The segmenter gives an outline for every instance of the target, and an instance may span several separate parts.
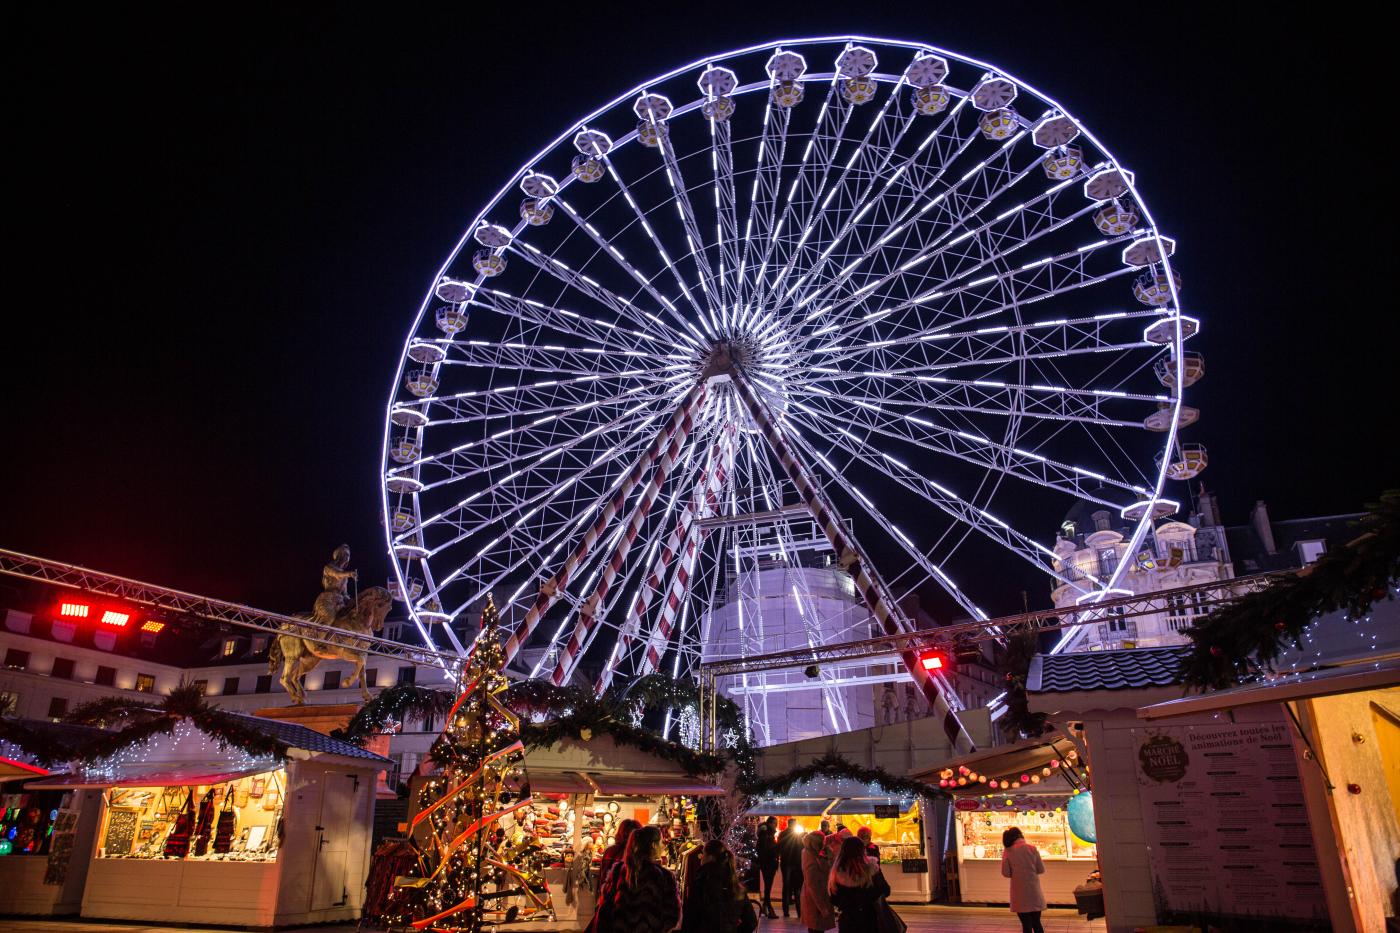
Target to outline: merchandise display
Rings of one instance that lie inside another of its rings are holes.
[[[1027,842],[1037,848],[1044,860],[1095,860],[1096,847],[1077,838],[1070,832],[1067,814],[1061,800],[1057,802],[1046,801],[1044,810],[989,810],[961,811],[957,813],[959,856],[964,860],[1000,860],[1002,853],[1001,839],[1003,831],[1014,826],[1021,830]]]
[[[276,861],[280,847],[283,803],[286,785],[285,768],[214,784],[108,788],[104,795],[104,807],[97,857],[105,859],[159,859],[182,858],[194,861]]]

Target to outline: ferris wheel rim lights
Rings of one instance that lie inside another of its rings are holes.
[[[393,426],[422,428],[430,419],[425,409],[439,386],[426,369],[409,391],[424,401],[404,400],[400,395],[410,363],[434,365],[440,360],[419,359],[436,354],[431,343],[419,337],[436,298],[452,305],[472,300],[485,285],[486,278],[504,271],[506,250],[518,242],[519,228],[512,230],[489,223],[487,217],[516,186],[541,203],[567,205],[560,195],[578,176],[569,173],[559,182],[535,167],[572,138],[581,156],[602,159],[605,168],[611,172],[610,154],[631,141],[646,143],[647,125],[655,128],[719,98],[728,98],[769,88],[779,79],[771,70],[768,81],[741,85],[735,73],[719,63],[773,50],[773,58],[789,53],[801,62],[784,59],[784,79],[804,84],[867,79],[880,83],[894,83],[896,93],[901,84],[920,87],[902,75],[878,73],[878,56],[863,44],[912,51],[916,56],[906,72],[922,62],[942,61],[942,73],[926,87],[940,87],[948,72],[947,60],[986,71],[982,81],[968,91],[955,91],[955,95],[969,101],[974,93],[983,92],[975,105],[989,113],[1009,106],[1022,89],[1051,106],[1044,116],[1029,120],[1017,117],[1018,125],[1025,127],[1008,144],[1028,132],[1037,137],[1036,144],[1053,152],[1075,139],[1082,139],[1111,159],[1094,167],[1084,182],[1086,190],[1097,180],[1120,192],[1114,196],[1131,199],[1132,208],[1139,213],[1139,224],[1122,249],[1123,261],[1130,265],[1129,252],[1135,260],[1150,257],[1147,265],[1161,267],[1154,286],[1164,294],[1164,315],[1144,332],[1144,343],[1149,332],[1162,335],[1161,344],[1179,348],[1183,339],[1196,331],[1199,323],[1181,313],[1178,292],[1178,277],[1171,265],[1175,242],[1161,234],[1145,203],[1138,195],[1133,174],[1118,163],[1094,134],[1053,98],[1028,83],[991,64],[928,43],[860,36],[816,36],[755,44],[716,55],[706,56],[636,86],[579,120],[523,164],[474,219],[433,278],[433,285],[422,301],[401,351],[384,425],[382,462],[392,467],[396,450],[403,457],[419,452],[393,443]],[[416,499],[425,484],[403,471],[413,467],[387,470],[381,477],[380,496],[384,514],[394,514],[402,508],[391,508],[390,495],[413,495],[412,520],[398,534],[410,534],[423,524]],[[1134,528],[1128,548],[1134,551],[1151,529],[1152,515],[1157,509],[1171,467],[1172,457],[1159,457],[1152,488],[1135,487],[1148,506]],[[590,124],[629,101],[635,101],[635,114],[644,121],[636,129],[614,140]],[[838,60],[836,72],[808,71],[805,59],[790,49],[844,43],[847,49]],[[698,70],[701,98],[678,106],[651,88]],[[1173,411],[1161,420],[1166,451],[1172,449],[1182,423],[1183,392],[1178,388],[1166,403]],[[473,260],[479,277],[475,283],[450,276],[464,250],[474,239],[485,247]],[[703,314],[696,314],[694,322],[685,321],[687,329],[677,329],[677,350],[684,350],[683,344],[698,346],[708,339],[699,330],[710,330]],[[423,605],[410,604],[410,613],[427,645],[435,644],[429,629],[423,625],[423,615],[438,619],[451,617],[441,608],[425,613]],[[391,548],[413,559],[426,555],[427,549],[391,540]],[[1110,579],[1102,581],[1095,602],[1103,598],[1129,568],[1120,565]],[[1173,354],[1176,384],[1185,387],[1180,351]],[[402,589],[408,577],[398,560],[394,561],[394,577]],[[660,303],[679,321],[683,318],[679,308],[662,298]],[[854,63],[860,74],[845,74],[842,58]],[[531,223],[525,212],[528,201],[520,208],[520,227]],[[1120,239],[1109,238],[1081,249],[1094,249]],[[699,309],[684,283],[679,283],[685,298]],[[1028,264],[1027,268],[1050,263],[1054,256]],[[1101,476],[1097,472],[1074,467],[1086,477]],[[1080,176],[1070,176],[1061,185],[1073,184]],[[973,284],[983,284],[996,276],[975,279]],[[1122,508],[1125,513],[1142,502]],[[937,71],[936,66],[926,64],[921,67]],[[662,319],[648,313],[647,317],[658,322]],[[456,327],[457,321],[450,319],[445,322]],[[527,251],[534,248],[529,244],[522,244]],[[1054,650],[1063,650],[1064,640]],[[861,105],[848,97],[854,107]],[[841,298],[843,303],[855,296]]]

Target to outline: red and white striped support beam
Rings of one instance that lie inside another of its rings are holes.
[[[706,384],[703,378],[684,397],[673,414],[658,431],[652,442],[585,534],[581,542],[554,577],[542,584],[539,594],[522,622],[511,635],[503,647],[505,659],[508,663],[529,638],[545,614],[567,587],[574,574],[587,557],[608,526],[621,510],[628,497],[662,453],[683,422],[689,425],[706,392]]]
[[[734,363],[727,371],[755,424],[776,453],[787,476],[826,535],[838,557],[839,565],[854,575],[856,588],[887,635],[911,631],[913,627],[898,608],[875,568],[853,538],[846,534],[841,518],[823,489],[813,481],[777,425],[766,402],[756,393],[738,365]],[[942,720],[942,726],[954,750],[960,753],[975,751],[975,745],[954,713],[956,698],[942,674],[933,677],[923,669],[914,651],[904,651],[901,656],[913,679]]]
[[[671,533],[659,550],[651,572],[643,583],[621,629],[619,641],[595,684],[595,694],[600,695],[607,690],[619,664],[626,656],[654,595],[662,591],[662,581],[671,562],[679,552],[682,556],[679,589],[674,581],[661,613],[647,640],[646,658],[637,672],[639,678],[655,670],[674,625],[677,609],[687,587],[699,539],[698,520],[713,514],[731,467],[735,426],[727,422],[712,446],[704,471],[690,500],[686,502]]]
[[[682,405],[678,412],[679,424],[672,426],[666,446],[653,475],[631,513],[608,561],[604,565],[594,592],[584,603],[571,636],[561,650],[552,678],[553,684],[562,685],[567,681],[581,657],[597,623],[597,619],[612,584],[623,566],[649,512],[678,459],[682,448],[693,427],[695,413],[703,406],[707,382],[702,379],[692,391],[695,401]]]

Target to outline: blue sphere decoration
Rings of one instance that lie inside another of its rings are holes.
[[[1097,843],[1092,794],[1089,790],[1069,798],[1067,805],[1067,812],[1069,827],[1074,835],[1089,843]]]

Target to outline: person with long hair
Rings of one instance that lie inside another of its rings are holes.
[[[595,933],[668,933],[679,923],[681,910],[679,888],[672,872],[660,864],[661,850],[661,831],[657,826],[642,826],[630,833],[621,863],[614,867],[599,898],[598,910],[589,929]]]
[[[836,918],[827,887],[832,862],[826,855],[825,837],[819,832],[810,832],[803,839],[802,867],[803,877],[799,905],[799,918],[809,933],[822,933],[836,926]]]
[[[608,879],[613,869],[622,862],[628,841],[631,834],[641,827],[641,823],[634,819],[624,819],[617,825],[614,838],[614,843],[606,848],[600,857],[600,861],[596,874],[596,878],[601,889]]]
[[[713,839],[705,844],[701,863],[690,886],[682,911],[681,933],[729,933],[738,929],[743,903],[747,896],[737,876],[733,855],[720,839]]]
[[[1003,832],[1002,875],[1010,880],[1009,902],[1011,911],[1017,914],[1022,926],[1022,933],[1045,933],[1041,921],[1041,912],[1047,907],[1039,876],[1045,873],[1045,868],[1038,850],[1027,842],[1019,828],[1011,827]]]
[[[890,894],[891,889],[878,864],[867,857],[865,845],[859,838],[852,835],[845,838],[829,874],[828,887],[831,902],[838,912],[838,933],[878,933],[878,914],[882,900]]]

